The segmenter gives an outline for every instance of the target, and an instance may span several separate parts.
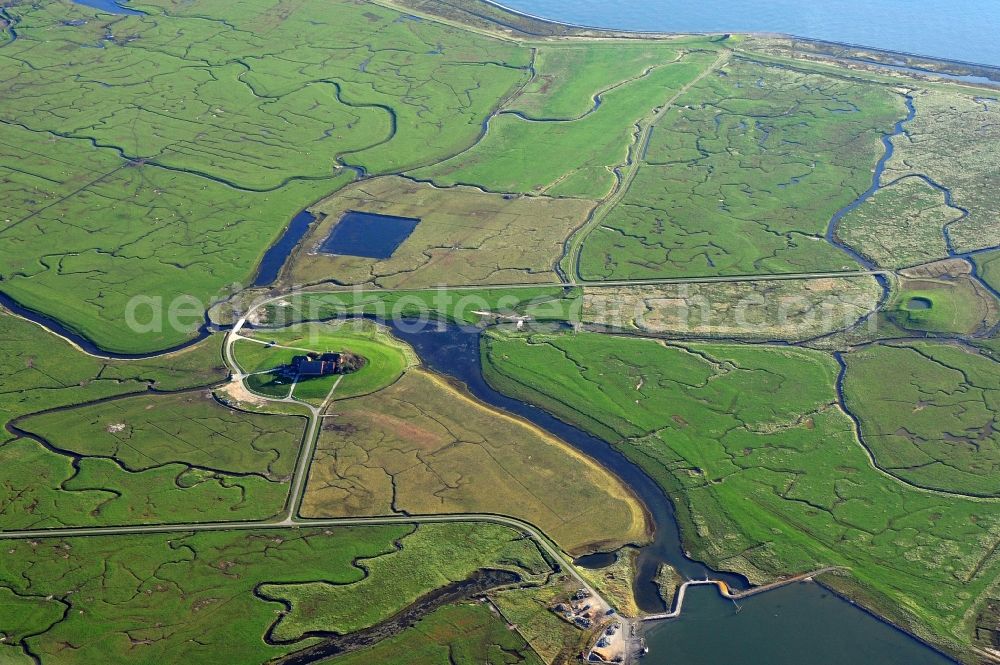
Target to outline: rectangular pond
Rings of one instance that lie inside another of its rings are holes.
[[[357,211],[347,211],[319,247],[319,252],[327,254],[383,259],[390,258],[397,248],[406,240],[421,220],[414,218],[384,215]]]

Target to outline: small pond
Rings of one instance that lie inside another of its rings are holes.
[[[933,303],[931,299],[923,297],[913,297],[908,300],[905,307],[909,310],[927,310],[932,309]]]
[[[598,552],[582,556],[574,560],[574,564],[581,567],[589,569],[603,569],[616,563],[618,557],[615,552]]]
[[[406,240],[421,220],[414,218],[384,215],[357,211],[348,211],[333,228],[329,235],[319,248],[320,253],[336,255],[353,256],[378,259],[389,259],[399,246]]]
[[[132,15],[138,15],[143,13],[123,5],[124,0],[119,1],[115,0],[72,0],[78,4],[84,5],[98,9],[111,14]]]

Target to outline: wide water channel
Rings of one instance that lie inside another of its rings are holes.
[[[721,663],[756,665],[843,665],[946,665],[954,661],[815,583],[800,583],[740,601],[739,606],[721,597],[714,587],[690,587],[680,619],[655,624],[646,635],[650,653],[643,662],[667,665],[715,665]],[[472,394],[484,402],[523,417],[594,458],[632,488],[649,510],[655,529],[655,541],[641,550],[635,589],[639,605],[646,611],[660,611],[665,607],[652,580],[661,561],[670,564],[688,579],[725,579],[732,587],[745,588],[748,584],[739,576],[715,572],[684,555],[672,503],[661,488],[642,470],[606,442],[564,422],[538,408],[497,392],[484,380],[480,358],[480,330],[458,326],[414,325],[398,322],[392,325],[394,333],[414,347],[426,367],[463,382]]]

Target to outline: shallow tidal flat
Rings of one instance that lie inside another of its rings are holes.
[[[439,188],[400,177],[385,177],[352,184],[312,208],[322,219],[307,236],[286,269],[286,279],[299,285],[326,282],[394,288],[428,287],[443,284],[487,284],[551,282],[557,280],[553,267],[561,255],[564,239],[583,222],[594,203],[588,200],[491,194],[472,187]],[[349,210],[422,220],[389,258],[383,259],[325,254],[317,250]]]

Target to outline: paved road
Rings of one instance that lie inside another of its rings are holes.
[[[546,553],[583,586],[590,587],[572,565],[565,555],[550,542],[537,527],[518,519],[500,515],[468,513],[461,514],[427,515],[316,519],[307,519],[285,516],[276,521],[218,522],[145,525],[54,528],[0,532],[0,541],[12,540],[135,535],[152,534],[178,534],[220,531],[240,531],[297,528],[312,528],[425,523],[483,522],[499,524],[518,529],[533,539]]]

